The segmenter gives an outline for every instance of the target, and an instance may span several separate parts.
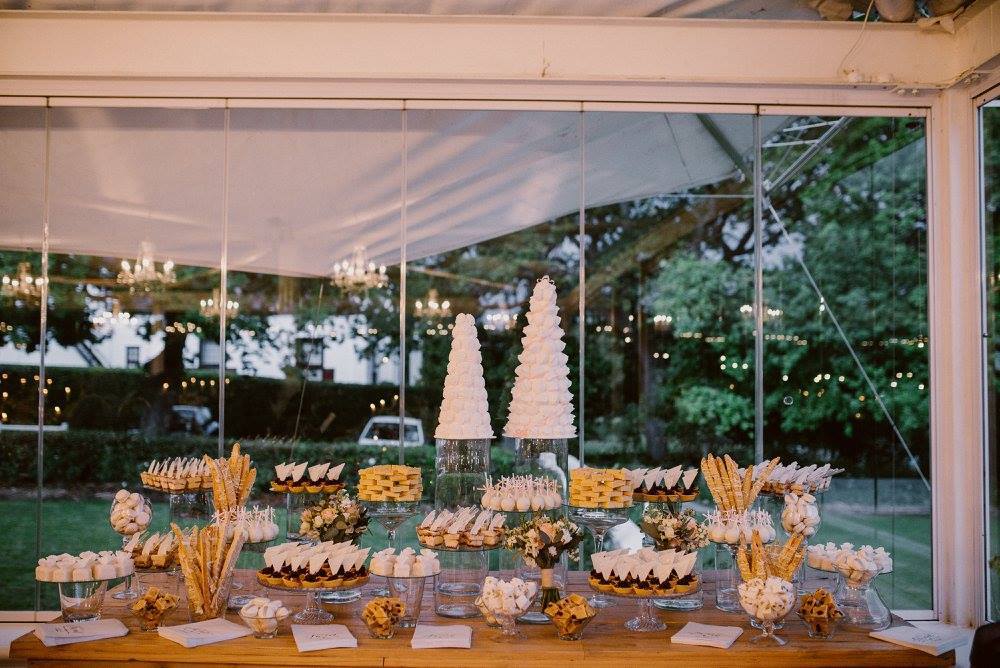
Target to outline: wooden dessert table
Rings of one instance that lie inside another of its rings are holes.
[[[527,638],[515,644],[494,642],[500,631],[486,626],[481,620],[448,620],[433,614],[433,595],[428,586],[420,621],[429,624],[469,624],[473,629],[473,649],[417,650],[410,649],[411,630],[402,628],[392,640],[372,640],[359,616],[364,601],[327,608],[336,614],[333,623],[346,624],[358,640],[357,649],[333,649],[299,654],[286,622],[274,640],[254,640],[251,636],[189,650],[159,637],[155,632],[141,632],[122,602],[107,598],[104,616],[121,618],[129,627],[131,633],[120,638],[47,648],[33,634],[20,638],[11,647],[11,658],[33,665],[115,666],[122,665],[188,666],[203,665],[252,666],[424,666],[431,668],[468,665],[507,668],[515,661],[517,668],[577,664],[589,668],[643,666],[791,666],[795,668],[827,666],[938,666],[955,664],[954,651],[937,657],[870,638],[864,633],[840,629],[832,641],[809,640],[801,621],[790,615],[780,636],[789,641],[783,648],[773,643],[751,645],[748,638],[760,632],[750,627],[746,615],[728,614],[715,609],[713,587],[708,583],[704,609],[689,613],[657,612],[669,628],[663,633],[634,633],[626,630],[622,622],[636,614],[636,605],[628,601],[599,612],[578,642],[560,641],[551,626],[519,625]],[[744,634],[727,650],[670,643],[669,637],[689,621],[744,627]],[[589,594],[585,573],[571,572],[569,590]],[[187,622],[183,599],[180,608],[167,618],[167,625]],[[285,597],[285,602],[299,607],[302,597]],[[242,623],[234,612],[226,618]]]

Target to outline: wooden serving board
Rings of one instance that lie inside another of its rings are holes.
[[[359,614],[368,597],[349,605],[327,607],[336,616],[333,623],[346,624],[358,640],[357,649],[336,649],[298,654],[286,620],[275,640],[258,640],[248,637],[189,650],[159,637],[155,632],[141,632],[122,602],[107,598],[104,616],[121,618],[130,628],[130,634],[120,638],[48,648],[30,634],[13,643],[11,657],[35,666],[68,665],[107,668],[120,665],[175,666],[219,665],[230,666],[424,666],[428,668],[471,665],[500,668],[580,665],[589,668],[649,668],[655,666],[705,666],[817,668],[821,666],[942,666],[955,664],[954,651],[937,657],[870,638],[866,633],[840,629],[832,641],[809,640],[802,622],[791,615],[779,635],[789,642],[782,648],[773,643],[752,646],[748,639],[760,632],[750,627],[746,615],[729,614],[714,609],[713,574],[706,574],[705,608],[691,613],[656,612],[668,626],[665,632],[635,633],[624,629],[623,622],[637,613],[636,603],[621,601],[618,606],[600,611],[585,631],[582,641],[560,641],[551,626],[518,625],[526,637],[516,644],[495,642],[500,631],[487,627],[481,619],[451,620],[434,615],[432,587],[428,586],[419,622],[430,624],[467,624],[473,628],[473,649],[417,650],[410,649],[411,629],[401,629],[393,640],[371,640]],[[668,639],[688,621],[742,627],[745,631],[729,650],[673,644]],[[570,573],[570,590],[589,596],[585,573]],[[184,600],[167,620],[168,624],[185,623],[187,614]],[[300,610],[303,596],[280,596],[286,603]],[[166,577],[159,575],[149,578],[153,583]],[[227,618],[239,622],[238,615],[231,613]],[[278,592],[263,592],[275,598]]]

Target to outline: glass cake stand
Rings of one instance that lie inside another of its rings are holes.
[[[143,485],[143,489],[152,492],[168,496],[169,512],[168,525],[175,524],[183,528],[211,523],[214,509],[211,489],[172,491]]]
[[[666,630],[667,626],[656,615],[652,604],[654,599],[663,599],[675,596],[685,596],[694,592],[673,595],[653,594],[646,595],[630,594],[620,594],[612,592],[602,592],[609,596],[622,599],[630,599],[636,601],[639,605],[639,611],[636,617],[627,620],[624,624],[626,629],[636,632],[653,632]],[[591,589],[597,590],[591,585]],[[698,589],[701,585],[699,580]]]
[[[603,552],[604,537],[610,529],[628,521],[629,507],[623,508],[593,508],[568,505],[571,520],[586,527],[594,537],[595,545],[595,552]],[[599,592],[587,599],[591,606],[598,609],[612,607],[618,604],[615,600]]]
[[[396,549],[396,532],[401,525],[417,513],[420,502],[416,501],[409,502],[399,501],[377,501],[359,500],[367,510],[369,517],[375,519],[386,531],[388,546]],[[372,596],[389,596],[389,590],[387,586],[380,586],[371,591]]]
[[[634,499],[634,508],[645,506],[638,517],[633,517],[634,523],[642,529],[643,524],[642,517],[648,509],[655,508],[667,514],[676,515],[681,512],[683,504],[695,501],[699,496],[697,489],[692,498],[678,499]],[[655,598],[653,602],[654,606],[661,610],[690,611],[703,608],[704,595],[703,590],[700,588],[695,592],[670,598]],[[658,551],[670,548],[660,548],[652,536],[645,534],[650,541],[652,546]],[[701,572],[699,555],[699,563],[692,572]]]
[[[295,594],[306,594],[306,600],[303,609],[293,615],[291,619],[295,622],[301,624],[324,624],[329,622],[334,618],[333,614],[323,609],[318,603],[317,596],[323,594],[335,592],[347,587],[329,587],[307,588],[302,587],[296,588],[267,584],[262,585],[269,590]],[[353,585],[349,588],[355,588],[361,585]]]

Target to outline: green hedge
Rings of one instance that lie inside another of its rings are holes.
[[[47,432],[44,439],[44,486],[50,489],[83,491],[89,489],[137,485],[140,473],[152,459],[217,453],[218,439],[208,437],[180,436],[148,438],[138,434],[91,430],[70,430],[65,432]],[[241,439],[241,447],[250,454],[258,469],[257,493],[263,493],[274,476],[274,464],[290,461],[330,461],[347,463],[345,471],[349,485],[357,484],[357,469],[376,464],[397,463],[398,448],[361,446],[349,441],[318,442],[302,441],[295,443],[280,439]],[[0,432],[0,488],[27,488],[35,485],[37,435],[30,432]],[[435,448],[431,446],[405,448],[405,463],[422,468],[426,498],[432,499],[435,476]],[[598,443],[588,443],[587,465],[603,467],[633,465],[631,458]],[[514,453],[500,441],[491,450],[492,476],[511,474]]]
[[[139,474],[151,460],[177,456],[191,456],[217,452],[217,439],[204,437],[147,438],[137,435],[115,432],[81,430],[46,433],[44,441],[44,486],[48,489],[87,491],[98,487],[138,486]],[[323,461],[346,462],[346,481],[353,487],[357,482],[357,470],[370,465],[398,462],[398,448],[360,446],[351,442],[299,442],[294,445],[287,441],[272,439],[251,439],[240,441],[244,451],[250,454],[258,470],[257,495],[265,492],[274,476],[274,464],[290,461]],[[27,488],[35,485],[37,436],[29,432],[0,432],[0,488]],[[431,446],[405,448],[405,460],[408,465],[421,467],[425,482],[425,499],[433,499],[435,472],[435,448]],[[500,446],[492,449],[493,475],[510,474],[513,462],[512,452]]]
[[[315,440],[355,440],[372,414],[371,404],[376,406],[375,414],[391,414],[396,410],[398,387],[394,385],[359,385],[309,381],[303,386],[300,378],[272,379],[230,375],[226,391],[226,436],[239,439],[269,437]],[[72,429],[123,431],[142,428],[144,414],[154,406],[162,394],[162,379],[151,376],[142,370],[60,367],[48,367],[49,391],[46,409],[46,424],[56,424],[66,420]],[[37,420],[37,394],[34,367],[6,365],[0,368],[9,377],[1,383],[8,396],[2,403],[11,423],[30,424]],[[187,371],[185,388],[174,387],[170,403],[206,406],[216,415],[218,406],[217,371]],[[407,388],[407,414],[424,420],[425,432],[431,432],[439,397],[421,388]],[[302,411],[299,419],[300,397]]]

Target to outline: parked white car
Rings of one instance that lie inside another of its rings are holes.
[[[362,431],[358,441],[358,445],[369,446],[399,446],[399,430],[400,420],[398,416],[375,416],[370,419]],[[407,417],[404,422],[404,447],[421,446],[425,444],[424,433],[421,420]]]

